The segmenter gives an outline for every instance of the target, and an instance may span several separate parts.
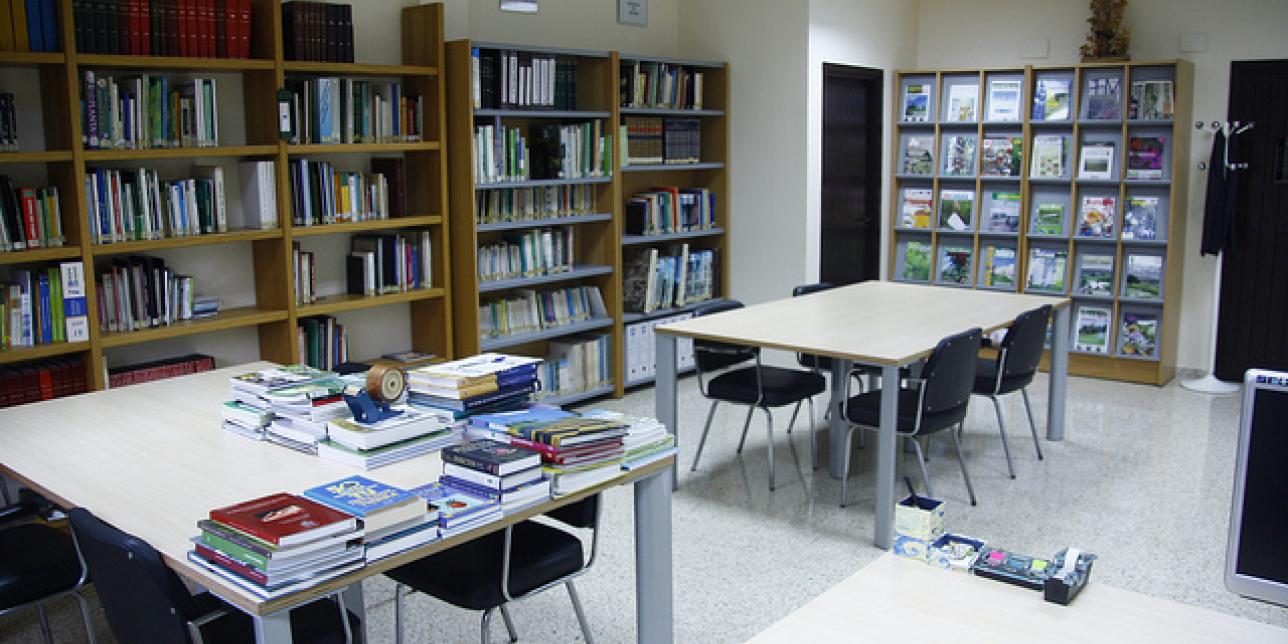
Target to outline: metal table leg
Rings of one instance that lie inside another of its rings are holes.
[[[677,350],[677,337],[664,333],[656,333],[655,413],[657,418],[675,437],[677,449],[679,445],[678,432],[678,417],[677,378],[678,369]],[[672,476],[672,489],[678,489],[678,473],[673,467]]]
[[[1068,353],[1070,338],[1070,318],[1072,305],[1056,308],[1055,313],[1049,375],[1047,434],[1048,440],[1056,441],[1063,440],[1064,436],[1065,407],[1067,387]]]
[[[669,644],[674,640],[673,594],[672,517],[671,501],[673,469],[665,469],[652,476],[634,482],[635,520],[637,642]]]
[[[878,458],[877,473],[877,488],[875,514],[875,546],[887,550],[892,546],[893,528],[894,487],[896,456],[896,440],[899,370],[899,366],[882,366],[880,421],[877,445]]]

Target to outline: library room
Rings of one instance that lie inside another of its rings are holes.
[[[0,642],[377,642],[1086,642],[1288,642],[1288,307],[1288,143],[1288,3],[1269,0],[0,0]]]

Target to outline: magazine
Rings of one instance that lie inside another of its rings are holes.
[[[1127,254],[1125,261],[1125,279],[1122,297],[1144,299],[1157,299],[1161,297],[1163,257],[1161,255]]]
[[[1011,122],[1020,120],[1020,105],[1022,80],[998,80],[990,80],[988,99],[988,121]]]
[[[1065,176],[1064,165],[1064,157],[1065,138],[1060,135],[1039,135],[1034,137],[1034,143],[1030,174],[1036,178],[1061,178]]]
[[[975,194],[972,190],[952,190],[944,189],[940,193],[939,227],[956,231],[973,230],[973,209]]]
[[[973,250],[971,246],[944,246],[940,248],[938,282],[943,283],[969,285],[971,276],[971,262]]]
[[[1092,142],[1084,143],[1081,149],[1079,172],[1079,179],[1113,179],[1114,161],[1116,147],[1113,143]]]
[[[1116,217],[1116,197],[1102,196],[1082,196],[1076,236],[1083,237],[1114,239],[1114,224]]]
[[[929,112],[931,85],[926,83],[914,83],[907,85],[904,92],[902,120],[913,122],[924,122],[929,120]]]
[[[1150,196],[1127,197],[1127,206],[1123,216],[1121,238],[1127,240],[1153,240],[1157,238],[1157,228],[1159,216],[1158,210],[1161,198]]]
[[[1005,232],[1012,233],[1018,231],[1021,205],[1021,194],[1017,192],[991,192],[988,208],[989,217],[986,231],[993,232]]]
[[[1107,308],[1084,306],[1079,309],[1076,322],[1076,334],[1073,348],[1077,351],[1104,354],[1108,354],[1108,338],[1111,312]]]
[[[921,241],[910,241],[906,243],[904,254],[904,263],[902,275],[903,279],[917,281],[928,281],[930,272],[930,243]]]
[[[903,194],[903,201],[901,207],[901,215],[900,226],[906,228],[918,228],[929,229],[933,198],[933,193],[931,189],[926,189],[904,189]]]
[[[1085,254],[1080,257],[1077,281],[1076,293],[1081,295],[1112,296],[1114,272],[1114,254]]]
[[[1144,357],[1156,357],[1157,347],[1158,316],[1152,313],[1123,312],[1122,321],[1119,331],[1119,352],[1124,355]]]
[[[1020,175],[1020,167],[1023,154],[1023,137],[986,137],[981,143],[981,174],[988,176],[1002,176],[1015,177]]]
[[[974,135],[949,135],[946,140],[943,176],[974,176],[976,164],[975,157],[976,139]]]
[[[1057,202],[1040,202],[1035,206],[1033,225],[1030,234],[1038,236],[1065,236],[1064,227],[1064,204]]]
[[[1034,105],[1032,119],[1038,121],[1059,121],[1068,120],[1069,116],[1070,92],[1070,79],[1058,78],[1039,78],[1037,82],[1034,97]]]
[[[1160,136],[1130,136],[1127,154],[1127,168],[1126,179],[1159,180],[1163,178],[1164,153],[1166,146],[1166,137]]]
[[[933,135],[915,135],[906,137],[903,158],[902,174],[930,176],[933,172],[933,155],[934,139]]]
[[[980,273],[983,286],[1008,288],[1013,290],[1015,285],[1016,251],[1014,247],[999,246],[990,244],[983,248],[981,256],[981,266]]]
[[[1173,116],[1173,84],[1171,80],[1147,80],[1132,82],[1130,95],[1129,118],[1141,120],[1171,120]]]
[[[978,102],[979,88],[977,84],[956,84],[949,87],[949,107],[944,119],[946,121],[967,122],[976,120],[976,107]]]
[[[1085,118],[1089,120],[1120,120],[1122,116],[1122,79],[1115,77],[1090,78],[1087,87],[1087,107]]]
[[[1029,251],[1027,290],[1035,290],[1061,292],[1065,291],[1065,277],[1067,265],[1068,251],[1063,249],[1032,247]]]

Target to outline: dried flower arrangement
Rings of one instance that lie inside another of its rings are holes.
[[[1087,20],[1090,27],[1086,42],[1080,48],[1082,62],[1095,62],[1124,61],[1129,59],[1129,51],[1131,28],[1122,24],[1128,0],[1090,0],[1091,15]]]

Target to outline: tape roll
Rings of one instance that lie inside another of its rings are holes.
[[[366,380],[366,390],[373,399],[388,401],[396,400],[402,394],[405,387],[405,377],[402,371],[396,367],[388,365],[375,365],[368,372]]]

